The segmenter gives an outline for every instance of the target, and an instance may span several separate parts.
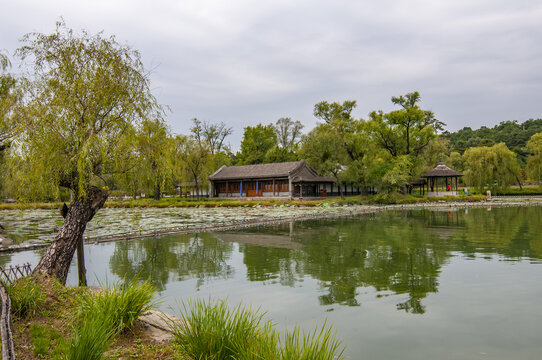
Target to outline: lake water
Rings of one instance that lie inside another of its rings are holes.
[[[346,354],[353,359],[541,359],[542,350],[542,206],[513,208],[394,211],[327,220],[312,220],[224,232],[169,236],[86,246],[87,278],[93,284],[137,276],[150,279],[159,290],[162,301],[160,309],[175,313],[180,299],[203,297],[227,298],[231,304],[242,303],[259,307],[282,329],[299,324],[307,330],[326,321],[337,329],[338,336],[347,346]],[[40,251],[0,255],[0,264],[38,263]],[[76,284],[76,263],[71,268],[68,283]]]

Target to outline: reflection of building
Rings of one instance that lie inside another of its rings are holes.
[[[443,208],[441,209],[437,208],[435,209],[427,209],[423,211],[428,231],[437,235],[444,240],[449,238],[457,232],[461,228],[465,228],[465,222],[463,216],[461,216],[462,210],[455,208]]]
[[[463,174],[448,167],[441,161],[439,165],[432,170],[422,175],[422,177],[427,179],[427,196],[458,196],[458,178],[464,175]]]
[[[237,232],[235,233],[218,232],[213,235],[220,240],[226,242],[233,242],[273,248],[281,248],[294,250],[301,249],[303,246],[299,243],[293,242],[290,236],[250,233],[246,234]]]
[[[223,166],[209,177],[211,184],[211,197],[313,197],[326,196],[338,190],[333,178],[320,176],[302,160],[301,161],[253,165],[233,166]],[[350,186],[351,194],[354,189]]]

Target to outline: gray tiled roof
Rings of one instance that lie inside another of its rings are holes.
[[[439,162],[441,163],[432,170],[422,175],[422,177],[444,177],[463,176],[463,174],[459,172],[452,169],[451,169],[442,162]]]
[[[304,164],[304,161],[297,161],[293,162],[274,163],[253,165],[231,166],[228,167],[224,166],[208,177],[211,180],[219,180],[242,179],[265,178],[284,177],[288,177],[290,173],[296,170]]]

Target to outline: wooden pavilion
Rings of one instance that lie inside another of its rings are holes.
[[[422,178],[427,178],[427,196],[458,196],[458,179],[463,176],[463,174],[448,167],[441,161],[434,169],[422,175]]]

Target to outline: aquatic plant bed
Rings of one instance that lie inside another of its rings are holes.
[[[188,208],[180,207],[158,208],[147,207],[143,208],[105,208],[100,210],[95,217],[87,226],[85,237],[86,243],[94,243],[179,233],[224,230],[284,221],[343,216],[397,209],[437,208],[444,207],[473,207],[542,205],[542,197],[518,198],[498,197],[494,201],[472,202],[463,201],[449,202],[444,201],[410,204],[380,205],[340,205],[332,203],[323,203],[317,206],[303,206],[291,205],[263,206],[257,205],[240,207]],[[58,209],[28,209],[26,210],[0,210],[0,222],[6,229],[4,234],[14,242],[0,247],[0,252],[35,249],[47,246],[57,233],[63,222]]]

